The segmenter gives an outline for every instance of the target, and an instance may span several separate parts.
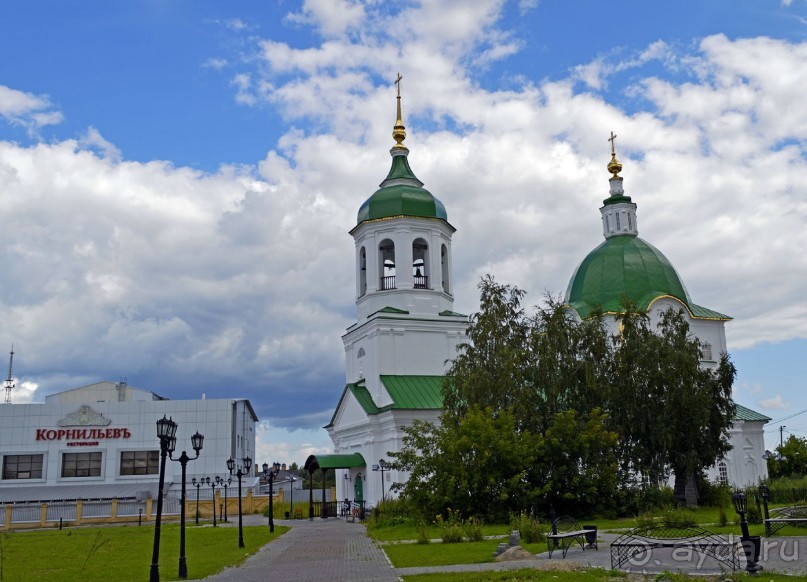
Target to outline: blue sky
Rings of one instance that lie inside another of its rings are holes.
[[[16,401],[42,400],[46,394],[103,379],[127,378],[131,384],[177,398],[247,396],[265,421],[258,452],[292,463],[331,446],[323,429],[345,384],[340,336],[354,318],[351,229],[357,208],[387,174],[396,72],[403,73],[404,117],[414,171],[445,204],[455,227],[456,309],[469,313],[477,309],[476,283],[485,272],[526,289],[533,303],[563,290],[577,263],[601,240],[598,208],[607,191],[608,133],[616,131],[626,190],[638,205],[640,234],[672,260],[697,303],[735,316],[727,326],[728,349],[739,370],[735,399],[777,420],[807,408],[800,363],[807,352],[807,187],[804,183],[807,120],[802,98],[807,82],[807,1],[640,2],[457,0],[388,3],[339,0],[213,2],[209,1],[8,1],[0,22],[0,244],[0,344],[15,342]],[[784,421],[789,433],[807,436],[807,413]],[[778,437],[778,425],[771,424],[769,448]]]

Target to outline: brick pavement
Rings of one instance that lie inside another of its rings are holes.
[[[291,525],[292,529],[271,543],[266,545],[239,567],[229,568],[219,574],[206,578],[204,582],[253,582],[271,580],[292,580],[299,582],[353,581],[358,582],[394,582],[398,579],[384,553],[366,534],[366,528],[363,524],[347,523],[341,519],[326,519],[315,518],[315,520],[286,521],[276,520],[276,524]],[[245,525],[266,525],[266,518],[255,516],[245,516]]]

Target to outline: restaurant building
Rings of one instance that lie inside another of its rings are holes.
[[[159,478],[159,441],[156,435],[156,421],[165,415],[178,423],[175,457],[185,450],[193,457],[190,437],[198,431],[204,436],[204,444],[199,458],[187,465],[187,480],[227,475],[226,459],[255,458],[255,426],[258,419],[249,401],[244,399],[171,400],[149,391],[133,387],[124,382],[101,382],[47,396],[44,403],[12,404],[0,405],[0,461],[3,467],[0,482],[0,503],[86,499],[135,499],[156,498]],[[166,491],[181,485],[181,465],[168,459],[166,466]]]

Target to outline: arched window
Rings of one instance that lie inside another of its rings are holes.
[[[413,272],[414,288],[419,289],[425,289],[429,288],[428,283],[428,245],[424,239],[418,238],[412,243],[413,265]]]
[[[728,477],[727,464],[723,461],[718,462],[719,484],[728,484]]]
[[[441,248],[441,263],[442,285],[443,290],[446,294],[450,292],[449,287],[449,274],[448,255],[447,248],[444,243]]]
[[[366,294],[367,290],[367,273],[366,254],[366,250],[363,246],[360,250],[359,264],[360,268],[359,275],[359,295],[362,296]]]
[[[380,287],[381,290],[395,289],[396,285],[395,276],[396,276],[395,257],[395,250],[393,241],[389,239],[384,239],[379,246],[380,270],[381,274]]]

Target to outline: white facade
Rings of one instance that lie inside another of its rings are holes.
[[[405,481],[409,476],[393,471],[383,471],[372,468],[402,448],[405,427],[417,419],[438,423],[441,410],[437,397],[440,379],[446,372],[448,360],[456,356],[458,345],[466,339],[467,316],[453,312],[453,295],[451,238],[455,230],[447,221],[442,207],[413,175],[406,161],[408,150],[402,143],[405,136],[399,105],[395,137],[398,144],[392,148],[393,169],[379,191],[387,202],[398,195],[396,210],[384,211],[370,210],[351,231],[355,243],[357,320],[343,336],[347,386],[327,429],[334,445],[334,453],[340,455],[361,454],[367,466],[337,470],[337,499],[362,500],[372,505],[389,496],[392,483]],[[390,378],[413,381],[412,388],[390,389]],[[432,216],[421,213],[423,201],[434,201]],[[432,397],[421,398],[423,389]]]
[[[757,485],[768,478],[767,462],[763,456],[765,452],[763,431],[766,420],[751,421],[747,420],[736,420],[729,431],[729,437],[732,449],[727,455],[714,466],[707,469],[706,476],[710,482],[727,484],[736,487],[744,487]]]
[[[158,484],[158,462],[159,441],[156,435],[156,421],[166,415],[178,423],[175,458],[184,450],[192,457],[191,436],[197,431],[205,437],[200,457],[187,465],[187,479],[226,475],[226,459],[255,458],[255,425],[258,420],[248,400],[234,399],[168,400],[148,391],[134,388],[123,383],[101,382],[48,396],[45,403],[0,405],[0,453],[3,470],[0,480],[0,499],[6,501],[40,500],[83,497],[79,491],[91,486],[95,497],[131,496],[136,492],[147,492],[154,497]],[[166,490],[181,482],[181,465],[169,459],[166,464]]]

